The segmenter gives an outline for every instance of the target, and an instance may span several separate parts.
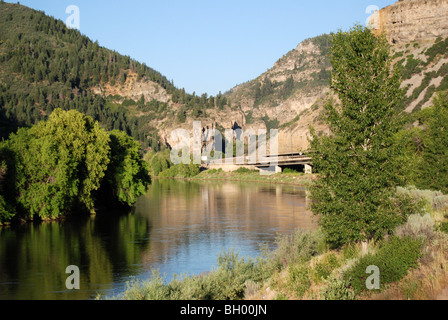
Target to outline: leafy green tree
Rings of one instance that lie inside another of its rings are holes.
[[[5,160],[2,160],[7,158],[7,150],[4,150],[4,148],[0,148],[0,159],[2,159],[0,166],[0,226],[3,222],[7,222],[15,215],[15,211],[9,200],[11,199],[8,196],[8,190],[10,185],[8,183],[8,166]]]
[[[6,147],[13,151],[17,157],[15,165],[16,177],[17,202],[24,212],[27,219],[37,216],[43,219],[51,219],[80,208],[80,207],[94,213],[94,205],[93,192],[99,188],[109,162],[109,134],[90,118],[76,111],[63,111],[57,108],[50,116],[48,121],[42,122],[28,129],[21,129],[6,142]]]
[[[418,186],[422,188],[442,191],[442,192],[448,195],[448,92],[441,93],[434,101],[434,107],[424,110],[430,115],[424,123],[427,129],[424,131],[422,161],[420,162]]]
[[[110,188],[115,199],[124,204],[131,206],[135,203],[138,197],[142,195],[147,191],[147,187],[150,182],[147,163],[141,159],[141,147],[139,143],[122,131],[113,130],[110,134],[110,147],[111,151],[110,160],[111,160],[106,173],[105,182],[108,186],[106,190]]]
[[[402,182],[399,170],[398,156],[401,152],[401,146],[394,143],[394,137],[401,127],[401,122],[395,108],[403,97],[403,92],[400,88],[399,74],[391,68],[391,60],[389,56],[389,46],[384,36],[375,37],[369,29],[361,26],[356,26],[348,32],[341,31],[333,35],[331,53],[332,72],[331,87],[340,98],[341,106],[329,101],[326,105],[326,120],[332,132],[330,136],[319,137],[312,129],[311,149],[315,151],[313,161],[320,178],[311,186],[312,211],[320,216],[320,222],[329,243],[338,246],[348,243],[380,238],[392,230],[398,224],[405,221],[405,214],[397,209],[397,203],[401,203],[400,199],[396,199],[395,188]]]

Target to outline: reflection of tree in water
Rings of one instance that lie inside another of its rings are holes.
[[[117,270],[120,270],[121,276],[128,275],[136,275],[138,271],[133,266],[141,263],[141,252],[146,249],[148,243],[147,238],[149,227],[145,221],[138,221],[133,214],[125,214],[120,216],[116,216],[69,219],[69,221],[34,224],[30,223],[16,228],[0,228],[0,299],[49,299],[53,300],[68,299],[74,300],[92,298],[92,293],[105,288],[110,288]],[[68,265],[77,265],[80,269],[80,290],[66,291],[65,280],[69,275],[64,272]]]
[[[224,247],[240,244],[249,252],[258,251],[259,246],[267,242],[272,243],[276,238],[278,233],[293,232],[299,226],[304,229],[311,229],[315,226],[312,221],[312,214],[306,210],[305,189],[295,186],[277,185],[241,182],[161,180],[155,180],[146,195],[141,198],[136,207],[136,213],[149,221],[153,231],[150,235],[151,249],[143,253],[143,263],[148,268],[162,268],[162,272],[176,270],[186,272],[199,269],[202,262],[211,260],[206,257],[212,255],[212,263],[216,263],[214,252],[220,253]],[[238,250],[243,247],[237,246],[231,249]]]
[[[122,273],[124,269],[130,276],[137,275],[141,270],[137,266],[141,265],[141,253],[149,248],[149,236],[151,227],[147,221],[143,219],[138,219],[132,211],[132,213],[120,214],[112,219],[107,216],[98,216],[95,223],[94,234],[102,243],[104,250],[107,255],[111,265],[113,273]]]
[[[196,182],[176,180],[154,180],[146,195],[140,198],[134,211],[117,214],[109,211],[99,213],[96,217],[70,218],[63,222],[29,224],[15,228],[0,228],[0,299],[88,299],[97,291],[111,289],[115,284],[120,286],[132,276],[139,276],[159,262],[164,266],[171,263],[176,272],[188,272],[210,258],[212,264],[216,263],[216,256],[226,244],[232,245],[233,240],[256,249],[270,237],[275,237],[277,232],[289,232],[299,226],[308,226],[310,220],[304,209],[304,190],[294,187],[264,184],[214,182]],[[68,291],[64,288],[67,277],[65,270],[68,265],[76,265],[80,267],[81,276],[80,280],[81,290]]]

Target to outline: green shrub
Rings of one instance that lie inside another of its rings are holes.
[[[252,172],[253,171],[249,169],[244,167],[239,167],[241,168],[238,168],[235,172],[239,174],[244,174]]]
[[[418,261],[421,256],[422,240],[417,240],[411,237],[393,237],[389,240],[384,242],[382,246],[378,250],[376,254],[370,254],[363,257],[351,268],[344,273],[344,280],[349,281],[353,289],[357,294],[367,290],[366,285],[366,280],[370,275],[365,272],[368,266],[377,266],[380,271],[380,281],[381,285],[399,281],[405,276],[410,268],[417,267]]]
[[[0,225],[5,222],[9,222],[15,215],[15,210],[14,206],[9,203],[8,198],[13,198],[13,194],[14,190],[9,190],[7,189],[15,189],[11,188],[11,184],[13,185],[15,184],[15,177],[9,172],[7,163],[2,159],[7,159],[7,155],[8,151],[0,146],[0,160],[4,161],[0,161],[0,193],[1,191],[0,198]],[[10,197],[8,197],[6,190],[10,191],[9,192]],[[14,181],[13,183],[10,182]]]
[[[354,291],[350,289],[350,282],[346,280],[337,278],[338,277],[333,277],[329,279],[327,286],[322,288],[321,293],[321,300],[355,300],[355,295]]]
[[[310,231],[305,232],[298,229],[294,235],[290,236],[282,236],[278,238],[276,242],[277,246],[276,250],[272,253],[271,260],[271,265],[275,268],[279,268],[286,267],[291,264],[308,261],[313,257],[325,251],[325,241],[322,234],[319,230],[310,232]]]
[[[424,145],[419,168],[419,174],[420,178],[418,182],[420,187],[432,190],[438,190],[444,193],[448,194],[448,176],[446,173],[448,170],[448,163],[446,160],[446,153],[448,149],[448,93],[444,92],[439,94],[434,98],[433,105],[427,112],[430,116],[428,120],[423,122],[425,128],[423,141]]]
[[[262,258],[254,259],[250,258],[248,259],[240,258],[238,253],[232,251],[221,253],[218,259],[218,267],[214,270],[208,273],[195,276],[185,275],[174,275],[173,279],[167,284],[158,272],[153,272],[153,277],[148,281],[131,281],[128,285],[127,290],[122,294],[114,298],[129,300],[236,300],[243,299],[246,293],[251,294],[260,287],[260,283],[266,280],[269,274],[265,273],[265,262]]]
[[[149,162],[151,175],[155,176],[159,176],[160,173],[168,169],[173,165],[170,160],[170,156],[169,149],[165,151],[161,152],[150,155],[144,158]]]
[[[440,210],[445,208],[448,207],[448,196],[446,195],[437,195],[439,196],[435,196],[433,200],[433,206],[434,210]]]
[[[309,266],[305,265],[294,265],[288,267],[289,281],[289,287],[299,298],[303,296],[305,292],[309,289],[311,285],[310,270]]]
[[[112,190],[112,193],[119,202],[126,205],[131,206],[136,202],[138,198],[146,192],[147,188],[150,183],[150,179],[148,169],[148,163],[142,159],[140,155],[141,149],[140,143],[122,131],[114,130],[110,134],[110,161],[100,191],[107,190]]]
[[[209,300],[212,296],[213,286],[207,275],[192,276],[184,275],[179,276],[175,275],[172,281],[168,285],[170,293],[169,300]]]
[[[206,290],[208,298],[212,300],[236,300],[244,298],[245,293],[247,289],[247,283],[250,282],[256,284],[265,279],[260,271],[260,269],[263,263],[259,263],[255,260],[250,258],[248,259],[240,258],[238,254],[234,251],[228,251],[230,252],[225,252],[218,257],[218,265],[217,269],[203,277],[203,288]]]
[[[410,186],[406,188],[400,187],[397,188],[397,194],[405,194],[409,196],[417,201],[426,202],[427,206],[427,209],[434,210],[439,210],[448,205],[448,196],[445,196],[442,192],[438,191],[426,190],[419,190],[414,186]],[[422,207],[425,204],[421,203]]]
[[[284,294],[280,293],[278,293],[275,298],[274,300],[288,300],[288,299]]]
[[[436,43],[430,48],[426,50],[425,54],[428,58],[427,60],[427,64],[428,64],[434,60],[434,59],[438,54],[445,55],[447,51],[448,45],[448,39],[444,40],[446,41],[441,41],[441,40]]]
[[[442,231],[443,232],[448,234],[448,222],[443,222],[438,226],[438,230]]]
[[[190,164],[189,165],[183,164],[178,164],[180,165],[175,165],[163,171],[159,174],[159,177],[170,178],[190,178],[195,176],[199,174],[200,170],[198,165]]]
[[[223,169],[221,168],[217,169],[211,169],[207,170],[207,174],[218,174],[223,172]]]
[[[300,173],[299,171],[289,168],[285,168],[282,172],[282,173],[287,174],[296,174]]]
[[[409,79],[415,74],[420,73],[421,71],[421,66],[420,66],[422,62],[420,59],[414,59],[413,55],[408,56],[408,57],[406,66],[402,69],[402,77],[404,80]]]
[[[417,214],[409,216],[407,223],[403,225],[396,228],[394,234],[400,238],[407,237],[411,237],[415,239],[420,239],[424,242],[430,241],[434,238],[435,234],[435,223],[429,214],[424,216]]]
[[[314,268],[314,278],[315,278],[317,282],[321,280],[322,279],[326,280],[331,274],[334,270],[338,268],[340,265],[334,253],[331,253],[323,258],[321,261],[317,262]]]
[[[115,298],[126,300],[169,300],[170,294],[170,290],[164,283],[162,278],[158,272],[153,272],[153,276],[150,281],[143,282],[134,279],[127,283],[127,288],[125,292],[121,295]]]
[[[162,169],[162,165],[158,158],[156,157],[155,156],[151,162],[151,166],[152,172],[154,176],[158,176],[163,170]]]

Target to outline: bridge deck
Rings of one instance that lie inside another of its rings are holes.
[[[225,158],[220,160],[210,161],[210,164],[217,164],[242,165],[250,165],[258,167],[280,166],[295,165],[301,165],[312,164],[312,158],[301,153],[287,153],[285,154],[281,154],[269,156],[261,157],[243,157]]]

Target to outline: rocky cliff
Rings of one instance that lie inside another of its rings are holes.
[[[158,86],[152,83],[142,84],[132,76],[122,88],[110,87],[98,88],[98,93],[105,95],[117,95],[137,99],[143,94],[147,101],[153,99],[168,103],[168,113],[164,116],[151,121],[150,125],[156,128],[163,143],[170,145],[177,144],[171,138],[171,132],[180,127],[192,133],[194,120],[200,121],[204,129],[217,129],[222,130],[237,127],[247,130],[252,129],[279,128],[279,152],[305,151],[309,146],[310,124],[319,132],[324,133],[328,131],[322,120],[322,105],[330,92],[328,79],[331,69],[328,57],[331,37],[327,34],[306,40],[279,59],[268,71],[256,78],[234,88],[225,94],[231,104],[221,109],[207,109],[203,117],[195,118],[187,115],[187,120],[181,124],[174,119],[181,106],[171,101],[171,96]],[[440,40],[448,37],[448,0],[402,0],[373,14],[370,20],[376,33],[385,32],[393,48],[394,62],[404,67],[403,86],[407,88],[406,100],[402,110],[412,112],[431,105],[432,99],[438,90],[444,90],[448,85],[448,55],[445,42]]]
[[[390,43],[409,43],[409,42],[430,40],[435,38],[448,36],[448,0],[399,0],[398,2],[379,11],[374,13],[370,21],[376,31],[380,33],[385,32]]]

